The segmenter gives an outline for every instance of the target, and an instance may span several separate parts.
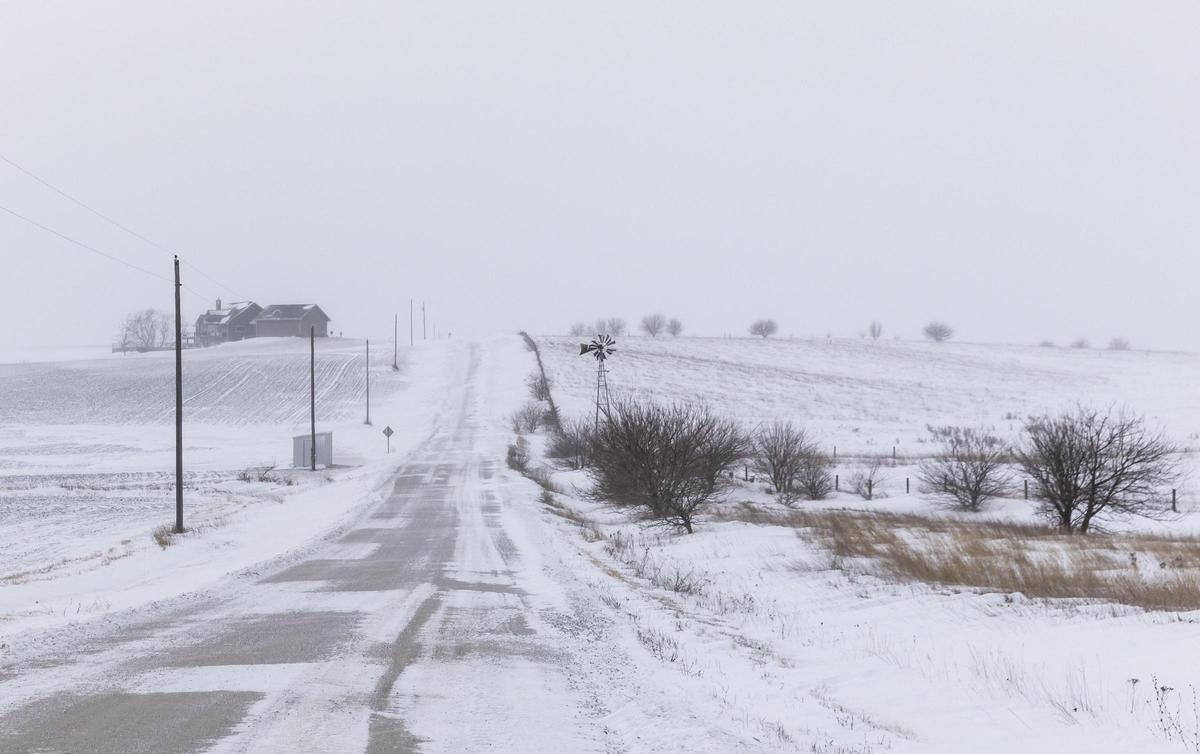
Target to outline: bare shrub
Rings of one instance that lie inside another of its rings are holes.
[[[642,318],[639,326],[643,333],[652,337],[656,337],[660,334],[665,331],[667,324],[667,319],[663,314],[648,314]]]
[[[174,537],[178,535],[174,530],[174,524],[166,524],[156,527],[152,532],[152,537],[161,549],[165,549],[174,543]]]
[[[511,420],[513,431],[519,433],[536,431],[543,422],[546,411],[540,402],[529,402],[511,416]]]
[[[1108,350],[1119,351],[1126,351],[1131,349],[1131,343],[1128,339],[1121,337],[1116,337],[1111,339],[1108,345]]]
[[[1048,339],[1045,339],[1039,342],[1039,347],[1048,348],[1053,348],[1057,346],[1053,341]]]
[[[1129,516],[1155,517],[1167,514],[1170,508],[1163,503],[1166,491],[1178,479],[1179,471],[1175,447],[1160,430],[1150,430],[1142,419],[1122,411],[1103,411],[1079,406],[1056,416],[1044,416],[1032,419],[1025,427],[1026,438],[1017,455],[1022,470],[1034,481],[1034,493],[1042,513],[1062,531],[1087,533],[1097,518]]]
[[[509,467],[519,472],[523,473],[527,471],[530,458],[530,449],[528,441],[522,436],[518,436],[513,444],[508,445],[506,460]]]
[[[666,326],[667,331],[671,336],[676,337],[680,336],[684,329],[683,323],[678,318],[671,318],[668,322]]]
[[[706,406],[687,404],[659,405],[622,398],[614,403],[609,420],[601,425],[593,443],[591,465],[595,483],[593,494],[595,498],[636,508],[648,518],[692,532],[697,512],[722,494],[725,481],[724,473],[744,454],[745,440],[735,423],[715,415]]]
[[[1090,349],[1090,342],[1085,338],[1081,337],[1076,339],[1070,343],[1070,348],[1077,349]]]
[[[577,470],[587,467],[593,436],[594,427],[591,422],[576,419],[563,422],[558,430],[552,436],[546,450],[547,457],[563,461],[569,468]]]
[[[873,340],[877,340],[883,335],[883,326],[881,322],[877,321],[872,321],[869,326],[868,333],[869,337]]]
[[[750,448],[754,458],[754,469],[768,478],[777,494],[785,494],[791,492],[794,480],[798,473],[802,455],[809,451],[811,444],[803,430],[786,421],[777,421],[759,427],[752,435]]]
[[[749,330],[750,334],[764,338],[764,339],[776,333],[778,329],[776,321],[772,319],[760,319],[751,324]]]
[[[981,429],[947,426],[929,428],[933,441],[941,444],[941,452],[919,464],[918,476],[932,493],[951,499],[956,507],[968,511],[979,511],[987,500],[1004,494],[1010,479],[1007,467],[1009,455],[1004,443],[997,437]]]
[[[880,496],[880,485],[885,480],[881,472],[883,465],[883,460],[879,458],[872,458],[858,466],[852,471],[847,480],[851,490],[865,500],[870,500]]]
[[[821,500],[826,498],[834,491],[835,483],[832,471],[833,463],[831,458],[814,447],[811,452],[804,456],[794,483],[795,489],[808,500]]]
[[[590,334],[588,325],[582,322],[575,323],[569,328],[568,335],[574,337],[584,337]]]
[[[539,371],[529,375],[526,379],[526,384],[533,399],[537,401],[550,401],[551,395],[552,382],[549,377],[542,375]]]
[[[938,321],[934,321],[927,324],[923,329],[923,335],[928,339],[935,342],[943,342],[952,338],[954,333],[953,328],[946,324]]]

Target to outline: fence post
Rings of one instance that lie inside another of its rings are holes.
[[[1177,504],[1176,489],[1172,488],[1172,497],[1171,502],[1172,512],[1177,512]]]
[[[895,444],[892,449],[892,458],[894,462],[897,458],[897,450]]]
[[[835,491],[840,491],[840,475],[835,474]]]
[[[873,480],[867,479],[867,485],[868,493],[867,500],[871,500],[873,497]]]
[[[1028,501],[1029,494],[1028,485],[1028,481],[1026,478],[1024,481],[1024,499]]]
[[[906,477],[906,494],[910,494],[910,481],[908,477]]]
[[[836,460],[837,456],[837,446],[833,444],[833,459]]]

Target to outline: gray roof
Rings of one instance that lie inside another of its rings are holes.
[[[332,320],[315,304],[286,304],[282,305],[268,305],[254,320],[291,321],[296,321],[300,320],[309,313],[314,310],[318,311],[327,320]]]
[[[211,309],[200,316],[199,320],[205,324],[226,324],[233,317],[256,305],[252,301],[232,303],[221,309]]]

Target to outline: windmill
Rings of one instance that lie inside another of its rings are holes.
[[[607,419],[610,411],[610,399],[607,381],[606,359],[615,352],[615,340],[607,334],[600,334],[592,339],[590,343],[580,344],[580,355],[591,354],[597,361],[596,406],[595,423],[598,430],[601,414]]]

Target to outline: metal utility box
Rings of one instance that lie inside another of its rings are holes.
[[[311,464],[311,446],[312,436],[308,434],[293,436],[293,468],[308,468]],[[316,462],[318,466],[329,467],[333,465],[332,432],[318,432],[316,436]]]

